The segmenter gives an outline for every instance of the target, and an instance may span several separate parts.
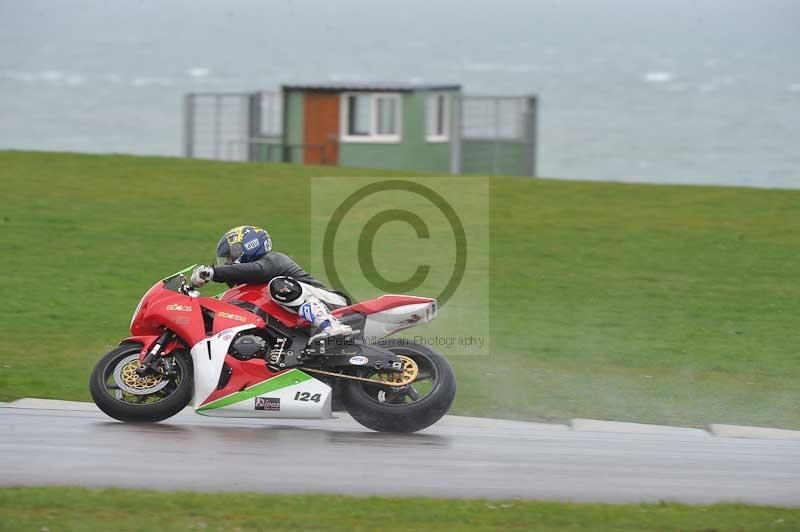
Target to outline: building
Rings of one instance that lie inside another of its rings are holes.
[[[536,153],[536,100],[534,96],[516,97],[465,96],[459,85],[450,84],[353,83],[284,85],[279,93],[263,92],[244,94],[188,94],[185,112],[186,132],[185,153],[189,157],[381,168],[448,173],[472,173],[506,175],[535,175]]]

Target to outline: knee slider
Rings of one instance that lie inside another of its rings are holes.
[[[301,285],[295,280],[290,277],[280,276],[272,279],[269,284],[269,290],[271,298],[278,303],[286,305],[290,305],[298,300],[302,295],[303,291]]]

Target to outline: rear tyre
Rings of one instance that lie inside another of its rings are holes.
[[[408,386],[397,388],[391,388],[348,379],[344,388],[344,400],[347,410],[354,419],[366,427],[381,432],[411,433],[421,430],[435,423],[447,413],[454,399],[456,390],[455,372],[445,357],[433,349],[417,343],[404,340],[396,340],[380,346],[396,354],[410,358],[416,363],[419,372],[415,380]],[[374,377],[374,372],[365,376]]]
[[[158,422],[173,416],[187,406],[191,400],[193,389],[193,372],[191,360],[185,351],[176,351],[164,358],[171,366],[176,376],[166,380],[155,377],[139,380],[130,372],[138,363],[138,355],[142,346],[138,344],[127,343],[121,345],[108,353],[98,362],[91,375],[89,385],[91,395],[96,405],[105,413],[115,419],[126,422]]]

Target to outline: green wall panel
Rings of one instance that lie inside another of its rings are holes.
[[[289,158],[285,162],[303,163],[303,154],[299,146],[303,144],[304,102],[304,93],[301,91],[284,91],[284,143],[288,146],[298,146],[298,148],[288,148]]]
[[[402,93],[402,140],[398,143],[385,143],[341,142],[340,148],[339,166],[366,167],[420,171],[449,172],[450,142],[433,143],[425,141],[425,93]]]

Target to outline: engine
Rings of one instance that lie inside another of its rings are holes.
[[[243,335],[237,337],[232,343],[229,352],[235,358],[244,361],[256,358],[266,358],[267,350],[267,341],[262,337],[255,335]]]

